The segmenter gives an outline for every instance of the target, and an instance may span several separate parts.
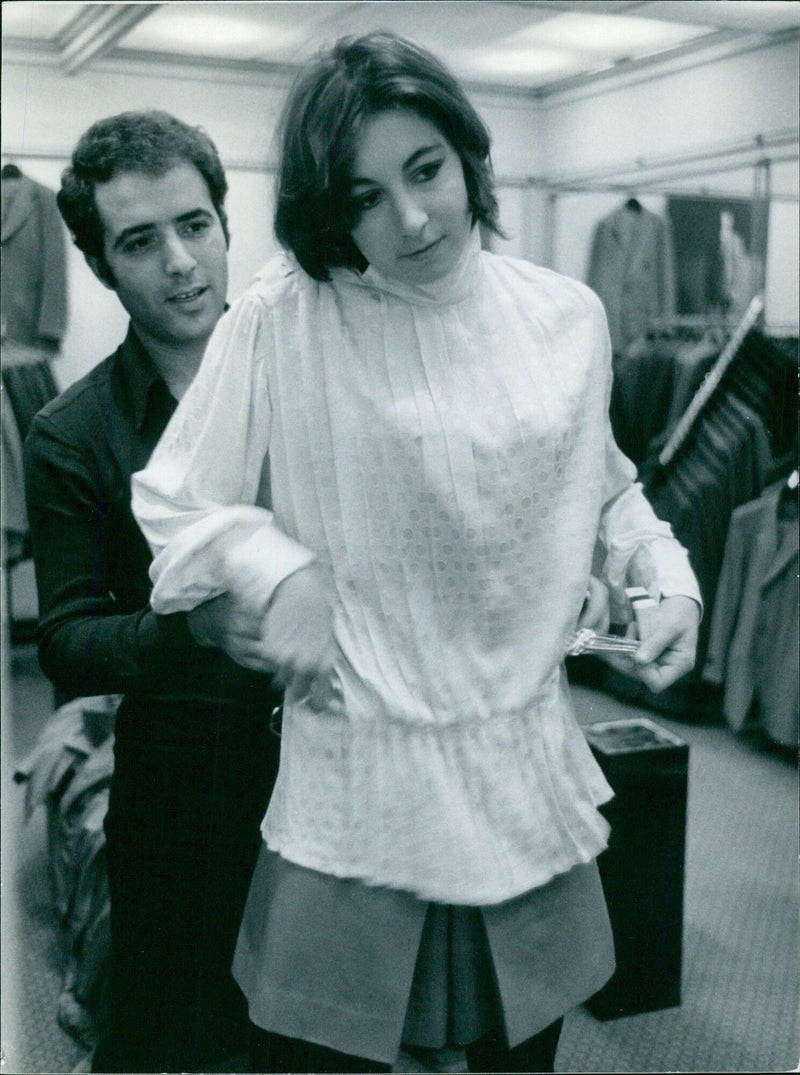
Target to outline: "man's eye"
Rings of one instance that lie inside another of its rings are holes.
[[[142,235],[131,239],[126,242],[123,247],[124,252],[129,253],[136,253],[141,252],[149,248],[154,243],[154,237],[149,235]]]
[[[205,219],[200,219],[186,223],[183,228],[183,233],[188,236],[195,236],[204,233],[209,229],[211,222]]]

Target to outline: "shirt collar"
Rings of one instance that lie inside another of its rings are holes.
[[[137,428],[141,430],[145,420],[152,392],[155,386],[164,383],[153,362],[137,335],[132,325],[129,325],[128,334],[117,352],[127,393],[133,409],[133,415]]]
[[[128,397],[132,405],[136,425],[140,432],[145,421],[154,389],[165,393],[175,402],[151,358],[135,331],[131,322],[126,337],[117,352]],[[229,310],[229,304],[225,303],[224,311]]]

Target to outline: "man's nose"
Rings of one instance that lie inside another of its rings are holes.
[[[180,235],[173,233],[166,237],[164,249],[165,269],[171,275],[188,273],[198,264],[192,253]]]

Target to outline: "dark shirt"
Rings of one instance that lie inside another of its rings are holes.
[[[275,701],[270,678],[241,668],[220,651],[197,646],[189,631],[185,614],[158,616],[149,608],[151,552],[131,513],[130,476],[145,465],[177,404],[132,328],[119,349],[46,406],[35,416],[24,447],[26,494],[39,600],[38,649],[42,669],[65,698],[117,693],[176,701],[231,702],[251,708],[271,708]]]

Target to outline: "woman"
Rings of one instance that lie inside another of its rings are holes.
[[[275,232],[285,248],[223,320],[210,344],[201,370],[147,469],[134,479],[134,510],[155,552],[153,605],[161,613],[188,609],[197,638],[223,646],[244,665],[276,671],[287,685],[279,772],[233,966],[260,1034],[253,1068],[272,1071],[389,1070],[400,1046],[464,1045],[473,1071],[552,1070],[562,1015],[597,990],[613,971],[612,941],[595,862],[608,834],[597,806],[612,795],[573,717],[562,658],[584,600],[595,554],[617,611],[625,584],[647,585],[660,602],[655,628],[632,665],[652,688],[664,687],[692,666],[700,598],[685,554],[651,512],[609,429],[610,349],[602,304],[585,286],[529,264],[480,251],[479,226],[499,232],[486,129],[452,76],[428,53],[389,34],[340,41],[308,66],[293,89],[284,113]]]

